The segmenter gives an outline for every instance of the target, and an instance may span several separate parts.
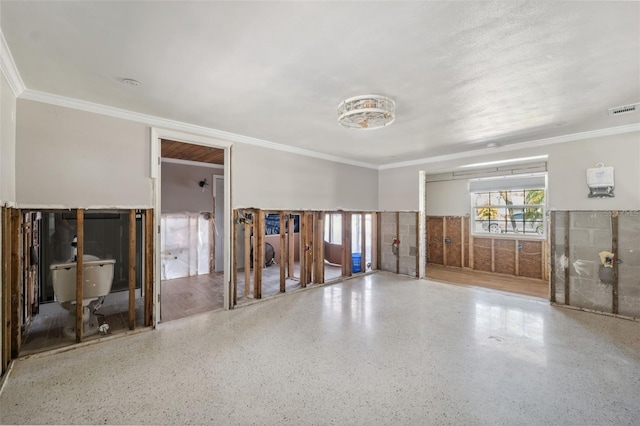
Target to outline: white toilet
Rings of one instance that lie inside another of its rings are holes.
[[[83,291],[83,336],[87,336],[97,332],[99,325],[95,312],[105,297],[110,293],[113,280],[115,259],[103,259],[90,255],[83,255],[83,278],[84,282]],[[69,311],[69,315],[63,331],[66,336],[75,338],[76,316],[76,262],[50,264],[55,299],[65,309]]]

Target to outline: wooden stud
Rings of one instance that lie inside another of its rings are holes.
[[[420,274],[419,267],[421,254],[420,249],[420,213],[418,212],[414,215],[416,215],[416,238],[415,242],[416,246],[416,278],[420,278]]]
[[[517,239],[516,238],[514,242],[515,244],[515,275],[519,277],[519,240]]]
[[[570,212],[566,210],[565,214],[564,227],[565,227],[564,244],[564,251],[565,261],[564,276],[565,298],[565,305],[570,305],[570,270],[569,266],[570,252]]]
[[[380,213],[376,212],[377,213],[372,213],[372,245],[371,243],[372,251],[372,270],[379,270],[380,268],[379,262],[381,255],[381,227],[379,226],[380,222]]]
[[[244,287],[244,297],[248,299],[251,295],[251,232],[253,228],[252,223],[245,223],[244,228],[244,280],[245,278]],[[255,214],[251,216],[255,219]]]
[[[130,331],[135,329],[135,318],[136,314],[135,309],[135,296],[136,274],[136,211],[132,208],[129,212],[129,275],[128,279],[129,289],[129,301],[128,323]]]
[[[352,276],[352,226],[351,213],[349,212],[342,212],[342,231],[343,235],[342,242],[342,264],[343,276]]]
[[[2,372],[6,372],[8,366],[11,360],[11,327],[12,323],[11,271],[11,258],[10,254],[11,250],[11,230],[10,209],[2,207],[2,288],[3,296],[2,319],[3,332],[2,335]]]
[[[286,214],[283,210],[280,213],[280,220],[279,225],[280,229],[280,252],[279,261],[280,283],[280,292],[286,292],[286,269],[287,267],[286,262],[287,258],[286,235]]]
[[[316,283],[325,283],[324,264],[325,255],[324,240],[325,214],[324,212],[318,212],[317,231],[317,240],[318,242],[316,256],[317,272]]]
[[[494,272],[495,272],[495,239],[493,238],[491,238],[491,271]]]
[[[466,219],[465,217],[461,217],[461,268],[465,268],[465,225]]]
[[[145,244],[144,257],[145,261],[144,302],[145,307],[144,312],[144,325],[148,327],[152,325],[153,297],[154,271],[154,245],[153,241],[154,217],[153,209],[145,209]]]
[[[306,288],[307,281],[306,280],[307,260],[306,251],[308,243],[307,238],[307,233],[306,212],[301,212],[299,219],[299,272],[300,284],[301,288]]]
[[[238,266],[238,230],[239,226],[238,222],[239,214],[237,209],[233,209],[232,216],[233,219],[232,224],[232,251],[233,255],[231,277],[232,281],[231,292],[231,307],[235,306],[237,303],[237,288]]]
[[[619,300],[618,293],[619,289],[618,280],[618,266],[617,262],[618,256],[618,239],[619,217],[618,211],[612,211],[611,214],[612,240],[612,252],[614,256],[613,264],[612,291],[612,314],[618,314],[619,308]]]
[[[77,239],[76,282],[76,332],[76,342],[82,342],[83,336],[83,307],[82,303],[83,299],[83,265],[84,243],[84,209],[77,209],[76,214],[77,228],[76,233]]]
[[[254,219],[254,297],[257,299],[261,299],[262,295],[262,278],[264,265],[265,253],[264,245],[265,241],[264,237],[265,229],[265,216],[264,212],[258,209]]]
[[[305,273],[305,283],[312,283],[312,274],[314,262],[314,258],[313,254],[315,249],[314,242],[314,228],[313,213],[309,212],[305,213],[306,223],[306,227],[305,231],[306,235],[307,246],[305,262],[306,266]]]
[[[10,230],[11,240],[11,269],[10,273],[11,281],[11,351],[11,355],[14,359],[18,357],[21,345],[21,313],[23,305],[22,301],[21,292],[20,267],[20,257],[21,219],[21,211],[18,209],[11,209],[11,226]]]
[[[360,268],[361,273],[366,272],[366,260],[367,256],[366,243],[366,214],[362,212],[360,216],[361,218],[361,233],[360,237],[361,243],[361,270]]]
[[[550,227],[549,231],[550,237],[550,268],[551,266],[550,275],[550,300],[553,304],[556,302],[556,269],[555,263],[556,251],[556,211],[552,211],[550,219]]]
[[[448,257],[447,253],[448,251],[447,246],[445,242],[447,235],[447,222],[446,217],[442,217],[442,227],[443,231],[442,235],[442,239],[441,243],[443,248],[443,264],[445,267],[448,266]]]
[[[472,233],[470,231],[469,236],[469,269],[473,270],[475,265],[474,264],[474,237]]]
[[[287,248],[288,256],[288,260],[287,264],[288,268],[287,277],[292,279],[295,278],[295,226],[294,215],[289,213],[288,224],[288,250]]]
[[[396,212],[395,218],[396,220],[396,237],[399,241],[400,239],[400,213]],[[398,252],[396,256],[396,274],[400,274],[400,245],[398,247]],[[400,244],[402,244],[401,240]]]

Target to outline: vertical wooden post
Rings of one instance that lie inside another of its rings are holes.
[[[495,272],[495,239],[493,238],[491,238],[491,272]]]
[[[260,299],[262,295],[262,280],[263,270],[265,263],[264,244],[265,222],[265,213],[257,208],[254,220],[254,296],[256,299]]]
[[[366,272],[366,260],[367,256],[366,243],[366,214],[362,212],[360,216],[361,218],[361,233],[360,237],[361,243],[361,267],[360,271],[362,273]]]
[[[20,263],[21,256],[19,250],[20,250],[21,226],[21,211],[18,209],[11,209],[11,226],[10,230],[11,242],[11,270],[10,274],[11,280],[11,327],[11,355],[14,359],[18,357],[21,345],[21,312],[23,304],[21,304],[22,299],[21,296]]]
[[[613,265],[612,290],[612,314],[618,314],[619,306],[619,301],[618,292],[619,288],[618,281],[618,241],[619,215],[617,210],[611,212],[612,241],[612,250],[611,250],[614,255]]]
[[[135,318],[136,314],[135,309],[135,303],[136,267],[135,263],[136,259],[136,211],[132,208],[129,212],[129,274],[128,278],[129,290],[129,304],[128,321],[129,329],[132,330],[135,328]]]
[[[415,221],[416,227],[416,238],[415,242],[416,246],[416,275],[415,273],[416,278],[420,278],[420,267],[419,269],[420,264],[421,250],[420,251],[421,246],[420,241],[420,212],[416,212],[416,223]]]
[[[144,294],[144,305],[145,303],[144,316],[145,319],[144,324],[148,327],[152,325],[153,297],[154,271],[154,247],[153,240],[154,218],[153,209],[145,209],[145,248],[144,252],[145,266],[145,279],[144,283],[145,287]]]
[[[235,306],[237,303],[237,297],[238,255],[237,251],[238,247],[238,229],[239,225],[238,220],[239,216],[238,209],[234,209],[233,212],[232,237],[232,251],[233,255],[232,268],[232,273],[231,273],[233,285],[232,284],[231,306]]]
[[[280,288],[280,292],[286,292],[286,269],[287,267],[286,262],[287,258],[286,235],[286,215],[284,211],[280,211],[280,220],[279,224],[280,228],[280,251],[279,256]]]
[[[447,267],[448,263],[448,258],[447,251],[448,253],[448,248],[446,244],[447,232],[448,231],[447,226],[447,220],[446,216],[442,216],[442,224],[443,232],[442,237],[443,257],[443,266]]]
[[[551,268],[550,275],[550,302],[555,303],[556,301],[556,260],[555,262],[556,254],[556,211],[552,211],[550,219],[550,227],[549,231],[550,239],[550,264]]]
[[[342,218],[342,246],[341,250],[342,256],[342,272],[343,276],[352,276],[352,234],[351,217],[351,213],[347,212],[341,212]]]
[[[11,359],[11,339],[7,336],[10,336],[11,324],[11,301],[10,276],[9,277],[10,265],[10,221],[8,220],[9,210],[3,206],[1,210],[2,222],[2,307],[1,318],[2,322],[0,326],[3,327],[2,340],[2,374],[6,371]]]
[[[295,276],[294,270],[295,264],[295,228],[294,215],[289,213],[288,222],[288,260],[287,264],[288,268],[287,273],[287,277],[293,279]]]
[[[396,212],[396,237],[399,241],[400,239],[400,213]],[[398,252],[396,256],[396,269],[395,273],[399,275],[400,269],[400,245],[398,247]],[[399,243],[402,244],[402,241]]]
[[[299,272],[300,284],[301,288],[305,288],[307,283],[306,279],[307,263],[307,254],[306,254],[308,242],[307,239],[307,229],[306,212],[302,212],[299,217]]]
[[[251,223],[247,223],[245,219],[244,232],[244,297],[248,299],[251,295],[251,232],[253,228],[253,222],[255,219],[255,214],[253,214]],[[246,214],[245,217],[246,220]]]
[[[566,210],[565,214],[564,227],[565,227],[564,242],[564,252],[565,260],[564,273],[565,301],[565,305],[570,305],[570,270],[569,266],[570,256],[570,212]]]
[[[516,238],[514,242],[515,244],[515,254],[514,252],[515,260],[515,275],[517,276],[521,275],[519,273],[519,240],[517,239]]]
[[[76,342],[82,342],[83,336],[83,285],[84,281],[83,274],[84,233],[84,209],[77,209],[76,214],[77,229],[76,232],[77,239],[76,282],[76,333]]]
[[[461,268],[465,268],[465,225],[466,219],[463,215],[461,218]]]
[[[315,236],[316,234],[315,255],[314,264],[316,265],[314,279],[314,283],[324,283],[325,280],[324,275],[324,261],[325,257],[324,246],[324,228],[325,212],[316,212],[316,229]]]
[[[371,248],[372,270],[378,270],[379,266],[378,262],[380,250],[381,248],[379,244],[379,222],[378,217],[379,213],[375,212],[371,212],[371,226],[372,224],[371,235],[372,240],[371,243]]]
[[[305,213],[307,225],[306,232],[306,238],[308,246],[306,253],[306,275],[305,280],[308,284],[312,282],[312,273],[314,265],[315,240],[314,239],[314,214],[311,212]]]

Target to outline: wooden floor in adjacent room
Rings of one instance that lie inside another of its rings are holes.
[[[475,286],[493,289],[547,299],[549,298],[549,283],[543,280],[493,273],[479,271],[452,267],[443,267],[442,265],[428,264],[426,270],[426,275],[427,279],[449,283]]]

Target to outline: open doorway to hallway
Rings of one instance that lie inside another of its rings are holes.
[[[160,267],[160,321],[164,322],[224,307],[224,246],[223,242],[224,228],[224,149],[163,139],[161,143],[161,158]]]

